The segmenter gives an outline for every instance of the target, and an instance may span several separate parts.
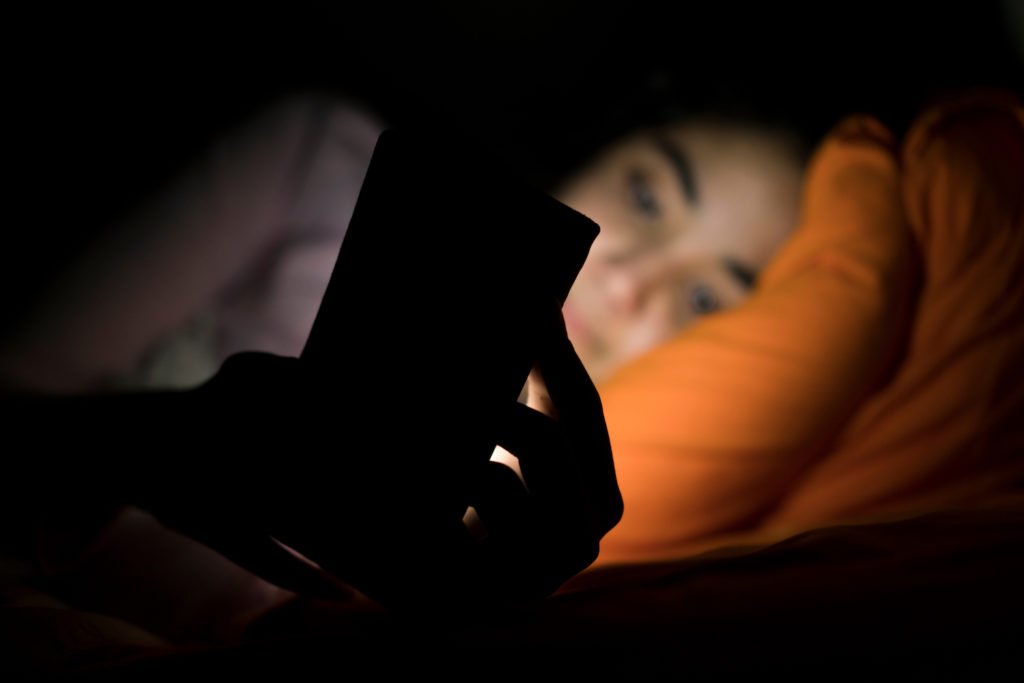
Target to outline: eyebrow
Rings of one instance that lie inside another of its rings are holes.
[[[655,136],[655,143],[657,148],[669,161],[678,178],[685,197],[690,203],[696,204],[699,200],[699,195],[692,163],[681,147],[670,140],[663,134]]]
[[[730,257],[723,257],[722,263],[731,276],[741,285],[748,290],[753,288],[756,281],[756,274],[752,269]]]

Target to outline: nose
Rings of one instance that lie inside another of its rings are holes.
[[[604,293],[610,310],[617,315],[624,316],[636,315],[644,309],[649,298],[652,294],[657,276],[657,266],[649,254],[636,253],[611,255],[605,261],[602,276]]]
[[[641,281],[631,269],[620,265],[611,267],[606,271],[604,288],[609,308],[615,315],[626,316],[635,314],[643,307],[644,291]]]
[[[667,339],[678,330],[676,291],[658,258],[654,256],[633,261],[605,264],[606,269],[603,275],[604,301],[616,331],[615,341],[618,360],[623,362],[642,353]]]

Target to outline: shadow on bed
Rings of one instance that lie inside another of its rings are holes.
[[[258,623],[242,646],[138,658],[127,664],[80,670],[67,675],[67,680],[176,680],[189,675],[258,676],[339,675],[438,675],[447,678],[517,678],[542,675],[706,679],[726,675],[761,673],[833,679],[904,675],[914,678],[984,678],[1020,665],[1021,615],[1024,608],[1024,506],[1014,505],[998,509],[946,511],[902,521],[834,527],[811,531],[771,545],[735,546],[676,562],[603,568],[580,575],[552,599],[496,615],[398,614],[371,607],[295,601]]]

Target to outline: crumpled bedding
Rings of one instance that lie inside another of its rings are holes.
[[[908,676],[914,679],[986,679],[1020,666],[1024,582],[1024,507],[1024,503],[983,510],[950,510],[895,522],[828,527],[777,542],[741,544],[676,561],[601,568],[583,573],[548,601],[488,615],[450,615],[442,609],[419,615],[393,614],[364,601],[330,604],[296,600],[252,627],[245,643],[218,648],[113,647],[96,642],[78,653],[64,672],[69,680],[177,680],[186,675],[260,676],[335,676],[443,675],[447,678],[502,679],[547,676],[714,679],[724,675],[783,674],[798,678],[854,680]],[[19,631],[11,625],[40,615],[0,615],[5,641]],[[66,611],[65,618],[80,623],[83,615]]]

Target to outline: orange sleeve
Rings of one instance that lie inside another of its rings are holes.
[[[898,324],[912,286],[911,248],[900,199],[900,175],[889,132],[871,118],[849,118],[829,136],[813,157],[805,183],[800,226],[762,277],[753,295],[740,308],[711,316],[621,371],[601,388],[625,510],[623,520],[603,541],[598,563],[665,559],[688,552],[707,539],[749,526],[769,513],[820,453],[870,385],[880,377],[899,342]]]

